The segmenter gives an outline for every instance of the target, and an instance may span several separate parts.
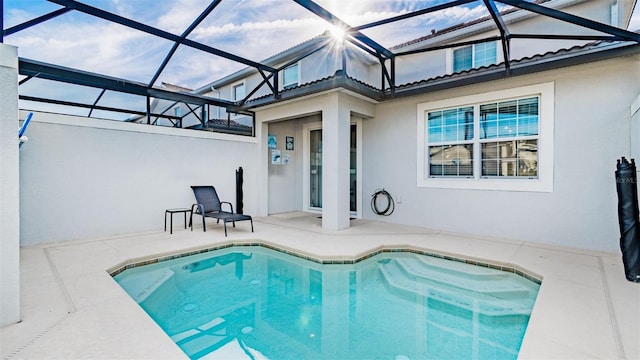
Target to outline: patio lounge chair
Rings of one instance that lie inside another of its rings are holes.
[[[232,222],[235,228],[235,221],[242,221],[247,220],[251,221],[251,230],[254,231],[252,217],[248,215],[234,213],[233,206],[230,202],[221,202],[214,187],[212,186],[191,186],[197,203],[192,205],[190,222],[191,230],[193,230],[193,225],[192,221],[194,213],[195,214],[201,215],[203,220],[203,230],[206,232],[205,217],[216,218],[218,224],[221,219],[223,221],[225,236],[227,236],[227,222]],[[227,204],[231,212],[222,210],[222,204]]]

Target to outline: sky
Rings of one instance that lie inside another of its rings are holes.
[[[78,12],[69,12],[54,19],[6,37],[5,43],[19,46],[19,56],[98,73],[148,83],[173,44],[164,40]],[[326,22],[291,0],[223,0],[217,8],[189,35],[190,39],[256,61],[260,61],[322,33],[331,26]],[[178,35],[182,33],[210,2],[210,0],[82,0],[87,4]],[[437,30],[488,15],[481,1],[472,4],[362,31],[383,46],[389,47],[430,33],[432,29]],[[190,88],[197,88],[240,69],[243,65],[190,48],[181,46],[161,75],[156,85],[166,82]],[[446,0],[317,0],[316,2],[350,25],[355,26],[447,2]],[[4,21],[7,28],[60,8],[60,6],[44,0],[4,0]],[[635,16],[629,29],[640,29],[640,16]],[[62,86],[58,91],[65,92]]]
[[[7,37],[4,42],[19,46],[19,56],[143,82],[149,81],[171,47],[172,43],[77,12],[70,12],[54,19]],[[224,0],[188,38],[255,61],[259,61],[320,34],[329,28],[328,23],[290,0]],[[84,0],[85,3],[157,28],[180,35],[208,4],[210,0],[184,0],[168,1],[146,0]],[[160,81],[195,88],[240,69],[242,65],[182,46],[161,76]],[[402,25],[387,25],[363,32],[384,46],[390,46],[419,37],[435,29],[470,20],[487,14],[483,6],[478,4],[468,7],[461,7],[402,22]],[[441,0],[420,1],[416,0],[319,0],[319,4],[335,14],[350,25],[355,26],[445,2]],[[15,25],[61,7],[43,0],[5,0],[5,28]]]

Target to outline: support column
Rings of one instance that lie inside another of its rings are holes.
[[[255,215],[260,216],[267,216],[269,207],[269,197],[268,166],[270,159],[270,152],[267,145],[268,141],[268,123],[256,120],[255,125],[255,136],[258,141],[257,144],[257,181],[256,185],[257,191],[257,206]]]
[[[350,228],[350,212],[349,208],[350,190],[349,182],[350,176],[350,110],[341,100],[341,94],[337,92],[329,95],[329,100],[322,113],[322,165],[323,171],[322,180],[323,184],[322,205],[322,227],[326,230],[340,230]]]
[[[19,265],[20,247],[19,196],[19,163],[18,140],[17,134],[19,126],[18,97],[18,65],[17,48],[12,46],[0,43],[0,180],[0,233],[0,295],[0,326],[6,325],[20,321],[20,269]]]

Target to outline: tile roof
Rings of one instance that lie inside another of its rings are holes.
[[[392,95],[390,89],[381,89],[349,76],[339,71],[333,75],[284,90],[280,93],[281,97],[293,98],[323,91],[333,88],[344,87],[361,93],[377,101],[389,100],[399,96],[408,96],[453,86],[460,81],[464,81],[468,83],[503,78],[509,76],[505,71],[505,64],[503,63],[495,64],[449,74],[445,74],[404,84],[397,85]],[[511,75],[517,75],[573,65],[580,63],[579,57],[583,55],[589,55],[605,57],[604,51],[628,48],[635,53],[640,53],[640,45],[629,42],[612,42],[597,41],[533,55],[510,61],[511,69]],[[262,105],[270,102],[269,99],[276,101],[272,93],[252,99],[246,103],[249,107]],[[592,57],[583,61],[590,61],[595,58]],[[475,81],[468,80],[476,77]]]

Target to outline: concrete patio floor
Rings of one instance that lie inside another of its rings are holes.
[[[221,224],[209,223],[205,233],[197,224],[193,231],[185,230],[178,216],[174,221],[174,233],[156,232],[27,247],[21,248],[21,276],[22,322],[0,328],[0,356],[4,359],[142,359],[187,358],[184,354],[125,292],[115,282],[107,272],[131,260],[153,259],[164,255],[212,247],[236,241],[262,242],[321,259],[358,257],[381,247],[408,247],[468,259],[514,266],[544,278],[520,352],[519,359],[640,359],[640,285],[626,281],[620,255],[556,247],[496,238],[490,238],[439,232],[423,228],[393,225],[373,221],[353,220],[351,229],[338,232],[323,232],[316,214],[290,213],[255,219],[255,233],[250,233],[249,223],[238,223],[225,239]]]

